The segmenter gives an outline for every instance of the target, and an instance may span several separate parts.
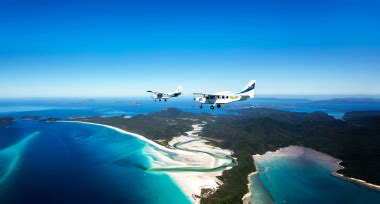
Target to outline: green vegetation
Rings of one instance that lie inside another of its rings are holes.
[[[120,128],[124,130],[140,134],[163,145],[167,146],[167,142],[171,140],[173,137],[178,136],[192,129],[191,125],[196,123],[203,119],[205,119],[210,116],[206,114],[195,114],[183,112],[177,109],[171,108],[157,113],[153,113],[146,115],[141,114],[130,118],[125,118],[124,116],[108,117],[100,117],[98,116],[83,118],[72,119],[78,121],[90,122],[104,124],[109,125]]]
[[[344,115],[343,119],[352,123],[359,125],[372,125],[370,124],[375,123],[377,122],[375,121],[380,119],[380,111],[351,111],[353,112],[348,112]]]
[[[211,196],[207,198],[202,199],[202,203],[240,203],[242,197],[247,191],[247,175],[255,170],[251,155],[256,154],[262,154],[267,151],[271,151],[291,145],[299,145],[312,148],[319,151],[326,153],[343,160],[342,165],[346,167],[339,172],[349,176],[366,180],[380,185],[380,164],[378,160],[380,152],[380,142],[379,119],[377,124],[373,123],[369,126],[359,126],[343,121],[335,119],[322,112],[308,113],[298,113],[288,112],[270,109],[249,109],[240,111],[240,116],[223,116],[206,126],[203,132],[205,136],[224,140],[217,145],[221,147],[231,149],[235,152],[239,165],[223,173],[221,179],[225,184]]]
[[[211,143],[222,148],[233,150],[239,164],[226,172],[225,170],[220,178],[224,184],[215,193],[203,192],[202,203],[241,203],[242,196],[248,191],[247,184],[247,175],[255,170],[252,155],[261,154],[291,145],[298,145],[308,147],[328,154],[343,160],[344,169],[339,172],[345,175],[365,180],[373,183],[380,184],[380,164],[378,160],[380,153],[380,119],[368,113],[350,113],[344,118],[348,121],[337,120],[323,112],[305,113],[289,112],[271,109],[259,108],[255,109],[247,109],[236,111],[239,115],[220,115],[216,116],[183,112],[177,109],[171,109],[146,115],[138,115],[131,118],[117,117],[94,117],[75,119],[77,120],[105,124],[141,134],[153,140],[160,141],[164,145],[175,136],[191,129],[191,125],[203,121],[208,121],[202,132],[202,136],[209,138]],[[350,122],[354,115],[365,121],[372,121],[360,126]]]

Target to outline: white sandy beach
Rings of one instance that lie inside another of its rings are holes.
[[[222,175],[223,170],[231,168],[231,158],[223,158],[223,156],[232,156],[232,151],[223,149],[206,144],[208,141],[200,138],[198,134],[202,129],[202,124],[193,125],[193,130],[188,132],[184,135],[178,137],[174,137],[169,143],[170,146],[177,151],[185,151],[187,154],[176,154],[172,160],[170,160],[166,157],[160,156],[160,159],[155,158],[152,162],[154,168],[164,168],[163,171],[167,168],[174,169],[167,172],[173,179],[183,190],[188,197],[194,201],[194,203],[199,203],[202,189],[209,189],[216,190],[219,186],[223,184],[217,177]],[[154,156],[160,155],[160,153],[150,149],[151,150],[147,150],[147,154],[153,151]],[[217,167],[222,167],[226,166],[225,168],[217,169]]]
[[[145,155],[149,158],[151,165],[150,171],[163,172],[169,175],[178,185],[189,199],[196,203],[200,202],[201,191],[203,188],[215,190],[223,183],[216,177],[221,175],[224,170],[232,168],[233,164],[232,151],[223,149],[209,145],[207,140],[201,138],[197,135],[202,129],[203,124],[193,125],[193,129],[185,134],[174,138],[168,144],[173,148],[168,148],[160,145],[153,141],[141,135],[123,130],[112,126],[94,123],[78,121],[64,121],[67,122],[71,122],[96,125],[113,129],[119,132],[133,136],[149,144],[144,150]]]
[[[300,156],[312,158],[313,160],[321,163],[325,166],[329,166],[332,170],[332,175],[336,176],[343,179],[356,183],[375,190],[380,190],[380,186],[369,183],[363,180],[347,177],[341,174],[337,173],[337,171],[344,168],[344,167],[340,165],[342,161],[327,154],[308,148],[300,146],[288,146],[290,147],[281,148],[275,151],[269,151],[262,155],[257,154],[253,156],[254,163],[257,170],[248,175],[248,179],[249,183],[248,184],[249,191],[242,199],[244,204],[250,203],[251,198],[253,189],[252,188],[251,177],[258,173],[259,169],[255,161],[255,160],[262,159],[270,158],[275,156],[276,157],[286,156],[289,157],[300,157]]]

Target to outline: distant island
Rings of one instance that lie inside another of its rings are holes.
[[[0,117],[0,126],[3,126],[11,124],[16,120],[12,117]]]
[[[380,105],[380,98],[333,98],[335,99],[322,100],[311,102],[314,104],[324,105],[335,104],[344,104],[359,105],[363,105],[361,104],[368,105]]]
[[[375,114],[370,114],[366,112],[356,112],[348,113],[343,120],[338,120],[323,112],[305,113],[297,113],[265,108],[250,108],[236,111],[235,115],[211,115],[204,113],[189,113],[172,108],[156,113],[152,113],[145,115],[138,115],[128,118],[122,116],[110,117],[96,117],[77,118],[73,120],[109,125],[140,134],[165,146],[172,138],[191,130],[193,125],[202,121],[206,124],[201,132],[201,136],[208,139],[210,144],[226,149],[230,149],[234,152],[233,156],[237,158],[238,165],[224,172],[220,179],[224,183],[214,193],[206,192],[202,193],[201,203],[239,203],[244,195],[248,192],[247,183],[247,177],[251,172],[256,171],[252,156],[292,145],[304,146],[330,155],[343,161],[341,165],[345,167],[337,172],[346,176],[362,179],[373,184],[380,184],[380,164],[377,159],[380,152],[380,121]],[[357,117],[369,122],[357,124]]]
[[[39,120],[43,117],[39,116],[24,116],[20,118],[23,120]]]
[[[63,120],[60,118],[45,118],[47,119],[42,119],[39,121],[44,122],[55,122]]]

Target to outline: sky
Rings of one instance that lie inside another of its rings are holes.
[[[380,1],[338,0],[292,1],[283,0],[217,1],[194,0],[168,1],[157,0],[153,1],[98,1],[2,0],[0,4],[0,98],[15,97],[99,97],[145,96],[146,90],[171,91],[178,85],[182,85],[185,96],[195,92],[239,91],[252,79],[257,79],[256,94],[289,95],[352,95],[361,94],[380,95]]]

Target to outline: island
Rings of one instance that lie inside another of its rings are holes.
[[[77,118],[73,121],[78,121],[102,124],[119,128],[123,130],[140,134],[167,147],[169,141],[187,131],[191,131],[194,124],[204,123],[200,136],[207,140],[209,144],[225,149],[231,150],[237,161],[237,165],[225,171],[218,177],[223,184],[216,189],[210,192],[210,189],[204,189],[201,195],[201,203],[241,203],[243,197],[248,191],[247,182],[247,176],[256,170],[253,160],[252,155],[261,154],[293,145],[307,147],[325,153],[341,160],[344,167],[336,172],[345,176],[364,180],[373,184],[380,184],[380,164],[377,159],[380,152],[380,121],[376,118],[378,114],[354,113],[364,118],[370,117],[375,119],[364,119],[372,122],[361,125],[353,123],[350,119],[353,113],[348,113],[344,120],[339,120],[323,112],[303,113],[291,112],[265,108],[252,108],[236,110],[236,114],[224,115],[211,115],[204,113],[187,113],[175,108],[171,108],[160,112],[134,116],[129,119],[121,116],[111,117],[98,117]]]
[[[0,126],[3,126],[11,124],[16,120],[12,117],[0,117]]]
[[[46,119],[41,119],[38,121],[43,122],[54,122],[61,121],[64,119],[58,118],[44,118]]]
[[[21,119],[24,120],[39,120],[43,117],[39,116],[22,116]]]

